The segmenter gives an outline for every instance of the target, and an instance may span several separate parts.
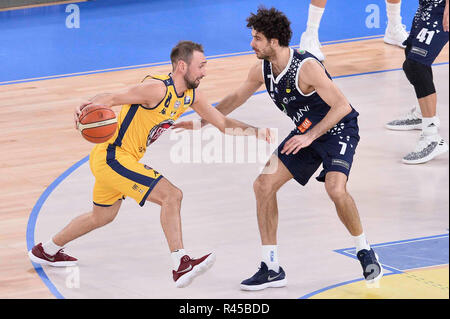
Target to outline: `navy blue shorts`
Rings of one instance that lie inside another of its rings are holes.
[[[418,62],[428,66],[431,66],[449,39],[449,33],[443,31],[442,21],[443,19],[443,10],[445,5],[445,1],[443,1],[439,4],[431,4],[423,7],[419,7],[412,24],[410,35],[404,43],[406,46],[405,53],[407,58]]]
[[[292,137],[301,133],[296,129],[292,131],[279,146],[276,152],[279,158],[293,176],[296,181],[302,185],[306,185],[312,175],[313,175],[322,163],[324,168],[316,178],[319,182],[325,182],[325,177],[328,172],[332,171],[343,172],[348,178],[357,146],[360,139],[357,118],[354,118],[348,122],[337,124],[334,128],[313,142],[309,147],[301,149],[297,154],[281,154],[284,144]]]

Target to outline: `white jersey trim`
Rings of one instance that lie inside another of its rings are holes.
[[[262,77],[265,84],[265,76],[264,67],[265,61],[263,58],[262,63]]]
[[[304,94],[301,90],[298,85],[299,81],[299,76],[300,70],[302,66],[305,62],[309,60],[313,60],[319,63],[319,64],[325,71],[325,68],[322,63],[314,58],[310,57],[309,57],[305,59],[299,64],[299,66],[297,70],[295,81],[296,88],[300,94],[306,97],[308,97],[316,93],[316,90],[315,90],[308,94]]]
[[[273,82],[277,85],[280,80],[286,73],[289,69],[291,65],[294,54],[294,50],[292,49],[290,49],[290,57],[288,62],[286,66],[282,72],[274,79],[273,74],[272,64],[270,61],[270,68]]]

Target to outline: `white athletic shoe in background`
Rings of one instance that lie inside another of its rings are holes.
[[[397,119],[391,121],[385,124],[385,127],[391,130],[399,130],[403,131],[410,130],[422,130],[422,115],[419,107],[417,106],[412,108],[409,112],[401,116]],[[436,124],[439,126],[439,123]]]
[[[435,157],[444,153],[448,151],[449,149],[448,145],[442,138],[439,134],[427,135],[421,134],[420,138],[418,142],[414,151],[406,155],[403,159],[403,163],[408,164],[419,164],[427,162],[431,160]]]
[[[318,34],[313,34],[305,32],[303,32],[301,38],[299,47],[301,50],[305,50],[309,52],[315,56],[321,61],[324,61],[325,57],[321,50],[320,51],[321,45],[319,41]]]
[[[384,37],[384,42],[388,44],[399,46],[399,47],[403,48],[407,47],[402,43],[408,38],[408,34],[406,31],[406,26],[402,24],[398,24],[393,26],[389,26],[386,29]]]

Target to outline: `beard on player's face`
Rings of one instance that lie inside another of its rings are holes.
[[[269,60],[274,54],[274,50],[271,45],[269,41],[268,41],[265,47],[258,49],[253,48],[258,59]]]
[[[200,82],[200,81],[203,77],[204,76],[196,77],[192,76],[189,71],[189,66],[185,75],[184,74],[184,78],[187,88],[190,89],[195,89],[199,86]]]

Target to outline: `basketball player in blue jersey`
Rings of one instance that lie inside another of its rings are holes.
[[[76,217],[64,228],[46,242],[37,244],[29,252],[30,259],[36,263],[60,267],[76,265],[77,259],[63,253],[63,246],[77,238],[114,220],[119,211],[122,200],[126,197],[131,197],[141,206],[149,201],[161,205],[161,224],[167,240],[173,262],[172,274],[176,287],[186,287],[195,277],[209,269],[214,264],[215,254],[211,253],[197,259],[191,258],[183,247],[180,211],[183,192],[157,171],[139,162],[148,147],[190,106],[203,118],[210,122],[225,133],[225,128],[238,128],[242,130],[226,130],[234,134],[252,134],[269,141],[269,130],[261,131],[244,123],[227,118],[208,103],[203,93],[196,89],[205,75],[207,62],[201,45],[188,41],[182,41],[172,50],[171,57],[173,72],[168,75],[147,76],[142,83],[115,94],[102,94],[76,108],[74,115],[77,127],[82,109],[86,107],[122,105],[118,120],[118,128],[113,137],[104,143],[97,144],[90,153],[90,167],[95,179],[93,194],[93,208],[91,212]]]
[[[358,114],[333,82],[324,67],[316,57],[305,51],[297,51],[290,48],[289,43],[292,34],[289,21],[285,15],[274,8],[268,9],[260,7],[257,12],[249,17],[247,26],[252,29],[252,38],[251,45],[257,57],[262,60],[252,67],[245,82],[233,93],[227,96],[218,104],[217,109],[224,114],[228,114],[241,105],[264,84],[268,93],[277,107],[294,122],[295,128],[281,144],[269,162],[278,161],[278,165],[274,174],[263,170],[254,183],[254,189],[257,205],[257,217],[262,246],[262,261],[258,272],[241,283],[241,290],[259,290],[269,287],[284,287],[287,282],[284,270],[279,266],[277,251],[277,228],[278,224],[277,191],[287,182],[293,178],[304,186],[322,163],[323,169],[316,180],[325,183],[325,188],[329,196],[334,203],[340,219],[353,237],[358,258],[363,268],[363,275],[368,282],[374,282],[382,278],[382,268],[375,253],[366,240],[355,203],[346,189],[347,182],[356,148],[359,140],[357,118]],[[181,122],[175,127],[189,129],[193,128],[193,122]],[[202,120],[202,126],[208,121]]]
[[[446,153],[449,149],[448,145],[440,135],[438,131],[440,125],[440,121],[437,115],[437,97],[433,79],[432,65],[437,57],[449,40],[449,0],[420,0],[418,8],[414,17],[410,34],[405,43],[406,47],[405,52],[406,59],[403,64],[404,73],[414,89],[420,107],[414,107],[405,115],[386,124],[387,128],[393,130],[412,130],[417,129],[421,130],[421,134],[414,150],[403,157],[402,162],[406,164],[418,164],[425,163],[442,154]]]

